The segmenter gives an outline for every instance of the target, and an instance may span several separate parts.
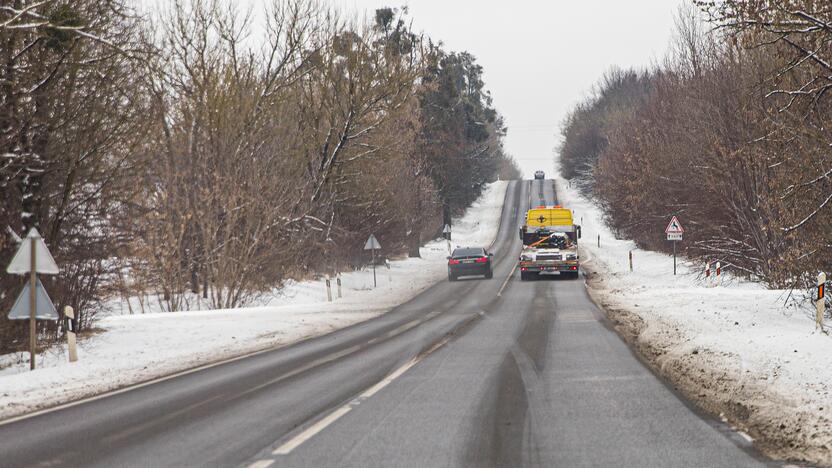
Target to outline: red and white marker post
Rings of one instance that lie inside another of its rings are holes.
[[[711,263],[710,261],[706,261],[706,262],[703,273],[706,281],[706,286],[709,287],[711,286]]]

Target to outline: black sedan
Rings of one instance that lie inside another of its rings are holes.
[[[466,247],[455,249],[450,257],[448,257],[448,273],[449,281],[456,281],[458,277],[463,276],[483,275],[485,278],[489,279],[493,277],[492,263],[491,260],[493,254],[480,247]]]

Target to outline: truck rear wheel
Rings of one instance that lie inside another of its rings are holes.
[[[530,273],[522,271],[521,272],[521,281],[526,281],[531,279],[531,277]]]

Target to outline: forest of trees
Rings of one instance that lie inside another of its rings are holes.
[[[213,0],[175,0],[165,11],[141,15],[130,0],[0,0],[0,263],[6,265],[29,229],[37,226],[63,271],[55,279],[43,279],[56,306],[71,305],[80,312],[81,327],[89,327],[104,301],[115,296],[158,296],[167,311],[186,310],[195,296],[216,308],[240,306],[285,280],[359,267],[367,261],[360,247],[371,232],[383,240],[386,255],[418,254],[418,245],[440,233],[444,220],[464,210],[490,180],[519,177],[518,170],[501,146],[506,129],[482,82],[482,69],[471,54],[447,51],[439,42],[413,31],[406,9],[382,8],[368,21],[360,21],[315,0],[275,0],[264,10],[241,11],[236,2]],[[0,353],[22,348],[25,323],[10,322],[0,314]],[[0,310],[8,311],[24,281],[20,277],[1,275]],[[57,333],[52,323],[41,323],[40,333],[46,338]]]
[[[609,224],[623,237],[635,239],[644,248],[667,250],[663,229],[670,217],[677,214],[686,227],[685,241],[680,245],[692,259],[720,261],[735,272],[755,278],[773,287],[800,288],[813,284],[818,271],[831,271],[832,254],[832,151],[832,11],[828,3],[810,0],[700,1],[679,13],[675,38],[667,60],[647,71],[613,70],[601,80],[592,96],[573,110],[565,122],[560,155],[563,173],[600,201]]]

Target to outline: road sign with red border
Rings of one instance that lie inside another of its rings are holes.
[[[673,217],[668,225],[665,230],[666,234],[682,234],[685,232],[684,229],[676,216]]]

